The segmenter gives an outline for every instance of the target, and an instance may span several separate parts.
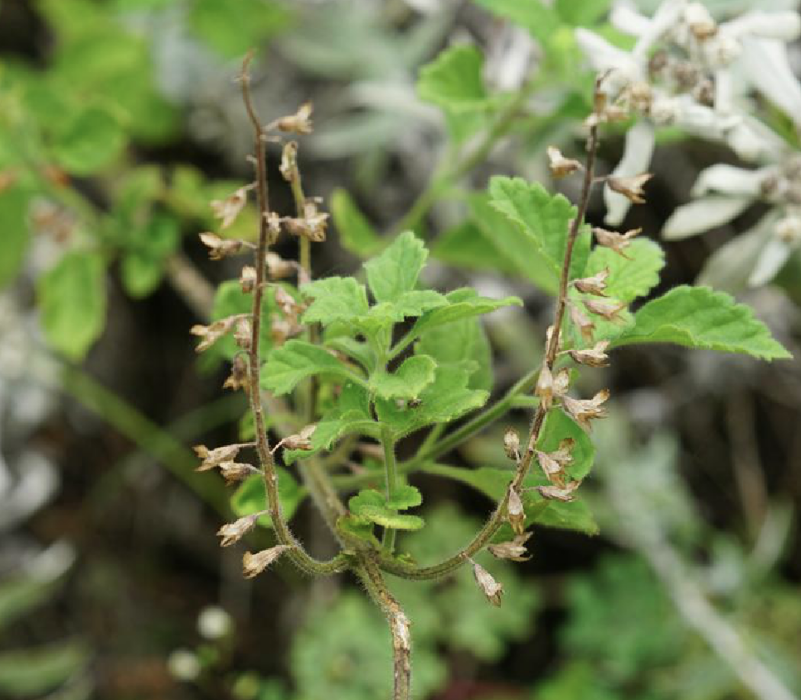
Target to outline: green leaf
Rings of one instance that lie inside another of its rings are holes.
[[[377,547],[380,543],[373,533],[374,525],[370,520],[350,514],[337,518],[336,527],[339,533],[346,539],[357,540],[369,543]]]
[[[75,642],[61,642],[31,649],[8,651],[0,653],[0,690],[4,695],[13,697],[41,695],[57,688],[80,672],[89,661],[89,653],[83,645]]]
[[[67,119],[54,146],[54,154],[56,162],[69,172],[81,176],[91,175],[107,166],[121,154],[126,144],[125,133],[119,123],[107,110],[95,107],[91,107]]]
[[[325,346],[342,353],[359,363],[369,374],[373,371],[376,363],[376,358],[372,349],[367,342],[357,340],[351,337],[335,335],[331,336],[326,334],[324,341]],[[347,330],[352,332],[352,326],[346,326]],[[333,327],[329,325],[329,330]]]
[[[532,522],[543,526],[561,529],[574,530],[589,535],[597,535],[600,530],[586,502],[579,498],[570,502],[546,501],[539,500],[535,504],[541,507],[544,503],[544,508],[535,513]],[[526,504],[526,498],[523,503]]]
[[[492,367],[492,354],[490,345],[480,321],[476,318],[463,318],[450,323],[430,328],[423,333],[415,348],[416,353],[432,356],[438,366],[453,366],[465,368],[470,372],[469,388],[489,391],[493,386]]]
[[[312,323],[319,322],[326,325],[338,321],[351,321],[367,314],[368,310],[368,301],[364,285],[360,284],[352,277],[339,277],[335,276],[316,281],[302,286],[300,290],[303,296],[314,300],[304,314],[302,320],[306,323]]]
[[[539,183],[529,183],[522,179],[495,176],[490,183],[491,205],[519,227],[535,243],[551,270],[558,278],[561,274],[570,223],[577,214],[576,208],[561,194],[552,195]],[[590,253],[591,235],[587,226],[583,226],[574,246],[570,271],[570,279],[582,276]]]
[[[575,0],[555,0],[554,8],[561,19],[565,22],[574,26],[591,26],[598,22],[608,11],[612,0],[582,0],[578,2]]]
[[[40,580],[33,578],[9,578],[0,583],[0,630],[12,623],[48,600],[55,588],[55,582],[51,580]]]
[[[488,97],[482,79],[483,57],[479,49],[470,45],[457,45],[446,49],[439,54],[434,61],[421,68],[417,84],[417,92],[421,99],[452,111],[460,111],[482,109],[488,105]]]
[[[291,340],[281,346],[276,348],[270,352],[263,370],[261,379],[263,387],[279,395],[288,394],[302,380],[311,376],[320,374],[335,375],[347,378],[352,378],[351,374],[343,364],[323,348],[301,340]]]
[[[348,503],[349,510],[358,517],[366,519],[383,527],[402,530],[420,530],[424,525],[423,519],[417,516],[403,515],[396,513],[388,506],[384,496],[374,489],[364,489],[350,499]]]
[[[527,30],[536,38],[546,42],[559,26],[559,19],[554,10],[544,4],[539,0],[476,0],[476,2],[498,16],[508,19]],[[567,0],[580,5],[585,0]]]
[[[26,219],[28,210],[29,194],[19,188],[10,188],[0,193],[0,231],[2,231],[3,248],[0,257],[0,289],[14,279],[20,269],[26,253],[29,241],[29,231]]]
[[[268,506],[263,477],[257,473],[246,479],[231,496],[231,508],[237,517],[242,517],[266,510]],[[276,467],[279,499],[281,503],[283,515],[286,520],[290,520],[307,493],[295,480],[287,470],[281,467]],[[272,528],[271,517],[267,514],[259,518],[258,524],[264,527]]]
[[[406,510],[410,508],[417,507],[422,504],[422,496],[420,492],[415,486],[404,484],[396,487],[395,491],[392,497],[386,501],[388,507],[398,510]]]
[[[98,253],[74,251],[66,254],[56,265],[39,279],[37,291],[42,325],[45,337],[50,345],[69,359],[76,361],[83,358],[91,345],[102,333],[105,323],[106,306],[105,269],[104,261]]]
[[[367,273],[368,284],[376,302],[395,302],[404,294],[414,290],[419,275],[425,264],[428,253],[422,241],[410,230],[399,235],[384,252],[364,265]]]
[[[644,296],[659,283],[659,274],[665,263],[664,252],[658,244],[650,240],[637,238],[624,250],[630,259],[625,258],[605,246],[596,246],[591,252],[583,276],[589,277],[608,267],[610,273],[607,279],[607,295],[612,298],[629,303],[638,297]]]
[[[561,410],[550,410],[547,415],[537,443],[537,449],[544,452],[552,452],[558,450],[560,441],[567,438],[572,438],[575,442],[571,453],[573,460],[567,470],[573,479],[583,479],[590,473],[595,457],[595,449],[591,439],[583,429]],[[532,470],[539,470],[540,468],[535,458],[532,462]]]
[[[468,220],[439,235],[431,250],[432,257],[444,263],[457,267],[473,270],[500,272],[508,274],[520,274],[519,267],[507,259],[499,250],[492,240],[485,236],[483,230],[475,223]],[[502,220],[506,226],[510,226],[498,213],[491,213]]]
[[[376,253],[381,249],[383,242],[346,190],[337,187],[332,193],[330,203],[332,218],[338,232],[342,247],[361,258],[368,257]]]
[[[517,297],[509,297],[497,300],[479,296],[475,290],[468,288],[462,288],[446,294],[447,306],[440,307],[426,313],[417,321],[410,332],[411,337],[416,337],[433,328],[458,321],[464,319],[486,314],[503,307],[513,305],[522,306],[522,301]]]
[[[135,299],[143,298],[150,294],[158,287],[163,275],[163,265],[161,261],[139,251],[132,251],[123,256],[120,266],[120,276],[123,286],[128,294]]]
[[[450,367],[437,367],[434,382],[421,392],[419,403],[399,407],[395,401],[379,399],[376,402],[376,409],[379,420],[388,424],[394,432],[396,440],[429,424],[448,422],[484,405],[489,395],[487,391],[468,389],[469,374],[464,368]]]
[[[635,325],[614,341],[614,347],[640,343],[674,343],[682,346],[715,350],[721,352],[741,353],[768,360],[792,357],[784,347],[771,337],[770,331],[762,322],[755,318],[749,306],[736,303],[732,296],[705,287],[680,286],[643,306],[635,315]]]
[[[281,32],[287,27],[291,19],[288,5],[268,0],[241,0],[237,3],[236,12],[231,12],[229,6],[216,0],[198,0],[192,4],[189,19],[190,25],[198,35],[223,56],[227,58],[239,58],[252,47]]]
[[[415,399],[419,396],[420,392],[433,382],[435,378],[436,363],[432,358],[425,355],[416,355],[405,360],[392,374],[386,373],[380,373],[372,376],[370,380],[370,388],[378,396],[384,399]]]

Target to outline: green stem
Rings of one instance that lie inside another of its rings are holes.
[[[381,439],[384,451],[385,480],[387,501],[391,501],[394,497],[397,489],[397,470],[394,441],[391,430],[387,427],[382,427]],[[391,555],[394,550],[396,532],[393,528],[386,527],[384,530],[382,541],[382,550],[386,553]]]

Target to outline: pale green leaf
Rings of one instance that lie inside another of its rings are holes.
[[[308,323],[319,322],[326,325],[338,321],[351,321],[368,313],[368,302],[365,287],[351,277],[338,277],[334,276],[312,282],[302,286],[300,291],[304,297],[314,299],[303,315],[303,322]]]
[[[16,577],[4,579],[0,585],[0,630],[22,617],[35,608],[47,601],[52,594],[56,586],[54,580],[41,580],[31,577],[27,578]]]
[[[82,644],[70,641],[57,643],[35,648],[7,651],[0,653],[0,693],[7,697],[41,696],[50,691],[54,690],[81,672],[89,661],[89,653]]]
[[[482,79],[483,56],[477,47],[466,45],[456,45],[442,51],[434,61],[422,67],[420,71],[417,86],[418,96],[426,101],[455,112],[480,109],[488,106],[488,97]]]
[[[376,395],[384,399],[416,399],[424,389],[434,381],[435,377],[436,363],[432,358],[425,355],[416,355],[406,359],[392,374],[383,372],[373,375],[370,380],[370,386]]]
[[[620,346],[641,343],[672,343],[689,347],[715,350],[721,352],[742,353],[769,360],[791,357],[785,348],[771,337],[770,331],[762,322],[755,318],[750,307],[736,303],[733,297],[706,287],[680,286],[643,306],[635,315],[635,324],[614,341],[614,346]]]
[[[540,183],[529,183],[522,179],[495,176],[490,183],[491,205],[520,228],[535,243],[554,275],[560,276],[566,250],[568,231],[572,220],[577,214],[576,208],[562,195],[551,195]],[[583,274],[590,251],[591,234],[585,225],[579,234],[574,246],[569,277],[573,279]]]
[[[603,246],[596,246],[591,252],[583,275],[589,277],[607,268],[610,272],[606,282],[606,292],[608,297],[629,303],[638,297],[644,296],[659,283],[659,274],[665,263],[664,252],[658,244],[648,239],[636,238],[625,250],[628,259]]]
[[[231,508],[237,517],[247,516],[268,509],[268,505],[263,476],[255,474],[246,479],[231,496]],[[291,473],[281,467],[276,467],[279,499],[281,503],[283,516],[287,521],[291,519],[306,494],[305,489],[298,485]],[[272,523],[270,515],[266,514],[258,519],[258,524],[271,529]]]
[[[559,17],[565,22],[574,26],[591,26],[597,22],[608,12],[612,0],[555,0],[554,4],[554,8]]]
[[[106,110],[95,107],[91,107],[69,118],[60,131],[54,147],[54,155],[57,163],[70,173],[83,176],[92,174],[102,169],[116,159],[122,152],[126,144],[125,133],[117,120]]]
[[[68,253],[50,270],[38,280],[38,296],[41,321],[45,337],[50,345],[71,360],[81,360],[92,344],[101,334],[105,324],[106,307],[105,264],[99,253],[74,251]]]
[[[326,335],[324,342],[325,346],[335,350],[358,362],[368,373],[372,372],[376,363],[376,357],[369,343],[344,335],[334,335],[330,336]],[[346,326],[343,330],[352,331],[352,326]],[[329,325],[329,330],[333,327]]]
[[[364,265],[370,290],[377,302],[395,302],[404,294],[415,289],[418,277],[425,264],[428,253],[422,241],[410,230],[399,235],[387,249]]]
[[[334,224],[339,234],[340,242],[343,248],[362,258],[373,255],[381,249],[383,242],[346,190],[337,187],[332,193],[330,203],[331,212]]]
[[[261,377],[262,386],[278,395],[287,394],[301,381],[311,376],[320,374],[329,375],[336,375],[346,378],[352,377],[344,365],[323,348],[301,340],[291,340],[270,352]]]
[[[421,517],[397,514],[387,505],[385,497],[377,491],[372,489],[364,489],[350,499],[348,505],[351,512],[358,517],[366,519],[383,527],[402,530],[417,530],[423,528],[424,522]]]
[[[416,337],[430,329],[464,319],[486,314],[503,307],[513,305],[522,306],[522,301],[517,297],[509,297],[497,300],[479,296],[475,290],[468,288],[462,288],[445,295],[449,305],[434,309],[423,315],[415,324],[410,332],[412,337]]]
[[[567,468],[567,472],[574,479],[583,479],[588,475],[593,465],[595,457],[595,449],[591,439],[584,430],[562,411],[556,410],[550,410],[547,415],[537,443],[537,449],[543,452],[552,452],[558,450],[560,441],[570,437],[575,441],[571,454],[573,461]],[[535,458],[532,462],[532,470],[541,470]]]
[[[393,509],[400,510],[406,510],[410,508],[417,507],[422,504],[422,495],[416,487],[408,484],[397,485],[391,498],[387,499],[387,506]]]
[[[432,257],[444,263],[465,269],[498,272],[509,274],[520,274],[519,267],[507,259],[498,249],[493,240],[487,237],[476,222],[466,221],[439,235],[431,250]],[[493,215],[502,220],[505,226],[511,227],[499,213],[492,211]]]
[[[467,369],[470,373],[469,388],[473,389],[490,390],[493,384],[491,347],[479,319],[475,318],[463,318],[450,323],[433,327],[423,333],[416,345],[416,353],[432,356],[438,366],[455,366]]]

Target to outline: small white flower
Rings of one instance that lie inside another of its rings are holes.
[[[233,627],[232,618],[225,610],[217,606],[210,606],[203,609],[198,617],[197,625],[200,635],[206,639],[213,641],[227,636],[231,631]]]
[[[170,674],[176,679],[181,681],[190,682],[196,680],[199,676],[201,672],[201,665],[196,655],[191,651],[184,649],[177,649],[170,654],[167,660],[167,667]]]

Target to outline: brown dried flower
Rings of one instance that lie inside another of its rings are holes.
[[[643,185],[654,176],[650,173],[644,173],[630,177],[609,177],[606,182],[612,190],[624,196],[633,203],[638,204],[645,203]]]
[[[275,124],[278,129],[283,132],[304,135],[311,134],[313,130],[311,115],[313,111],[313,106],[311,102],[306,102],[299,107],[295,114],[278,119]]]
[[[550,500],[558,500],[564,502],[569,502],[575,499],[574,493],[581,484],[581,480],[577,480],[569,483],[563,487],[555,486],[539,486],[535,489],[541,494],[543,498]]]
[[[508,428],[504,435],[504,449],[507,457],[515,462],[519,462],[520,458],[520,438],[518,433],[512,428]]]
[[[602,408],[602,404],[608,400],[610,393],[608,389],[603,389],[597,393],[592,399],[586,400],[574,399],[568,396],[562,397],[563,406],[566,411],[581,427],[587,431],[591,431],[591,420],[607,417],[606,409]]]
[[[640,228],[630,230],[622,234],[617,232],[609,231],[599,227],[595,227],[592,229],[598,243],[603,246],[611,249],[618,254],[627,259],[632,259],[622,251],[629,246],[632,239],[638,235],[642,229]]]
[[[222,547],[227,547],[236,543],[255,526],[256,522],[263,512],[242,517],[232,523],[228,523],[224,525],[218,530],[217,535],[222,538],[220,545]]]
[[[233,336],[236,343],[239,347],[246,351],[250,349],[252,338],[252,324],[249,316],[244,316],[239,318],[236,324],[236,328]]]
[[[605,292],[606,286],[606,281],[610,273],[609,268],[605,268],[593,276],[574,280],[573,283],[577,290],[581,292],[598,296],[606,296]]]
[[[579,330],[585,342],[591,342],[593,338],[593,334],[595,326],[591,319],[574,303],[569,303],[569,312],[573,323]]]
[[[244,245],[243,241],[236,239],[224,239],[214,233],[209,232],[199,233],[200,240],[209,250],[209,258],[212,260],[221,260],[231,255],[239,253]]]
[[[543,362],[538,378],[534,393],[540,400],[543,410],[548,411],[553,404],[554,388],[553,376],[546,362]]]
[[[249,464],[231,461],[226,462],[222,462],[219,466],[221,474],[228,485],[241,481],[254,474],[261,473],[255,467]]]
[[[475,562],[471,560],[473,567],[473,571],[475,579],[484,594],[493,606],[500,607],[502,600],[503,586],[494,579],[488,571]]]
[[[297,169],[297,158],[298,144],[294,141],[289,141],[284,146],[282,153],[282,157],[279,169],[283,177],[287,182],[291,182],[296,177]]]
[[[306,200],[303,218],[284,218],[283,222],[290,234],[308,239],[312,242],[324,242],[326,239],[326,231],[329,214],[318,211],[316,203],[312,200]]]
[[[231,373],[223,384],[223,388],[228,389],[236,390],[243,389],[248,392],[249,384],[248,365],[246,360],[240,353],[234,357],[231,369]]]
[[[524,546],[533,533],[528,532],[515,536],[512,541],[489,545],[488,549],[492,555],[499,559],[505,559],[517,562],[527,561],[531,558],[527,553],[526,547]]]
[[[288,436],[282,440],[280,444],[286,449],[307,451],[312,449],[312,437],[317,427],[317,424],[306,425],[298,434]]]
[[[269,252],[265,257],[268,275],[271,280],[275,280],[284,279],[292,275],[298,266],[294,261],[289,261],[282,259],[277,253]]]
[[[515,489],[510,486],[507,497],[507,515],[508,521],[515,533],[519,535],[525,533],[525,512],[523,504],[519,494]]]
[[[243,293],[251,293],[255,287],[257,277],[257,273],[254,267],[247,265],[242,268],[239,281]]]
[[[564,465],[559,461],[553,458],[551,454],[537,450],[535,453],[539,463],[549,481],[560,486],[564,486]]]
[[[274,245],[279,239],[283,220],[274,212],[269,212],[264,215],[267,226],[267,241],[268,245]]]
[[[234,460],[244,445],[238,444],[233,444],[211,449],[202,444],[194,446],[194,450],[196,454],[202,461],[200,466],[195,470],[200,472],[207,471],[215,468],[224,462]]]
[[[227,334],[232,330],[239,320],[243,319],[243,315],[235,315],[218,320],[207,326],[197,324],[190,329],[190,333],[203,339],[196,348],[196,352],[202,352],[208,349],[221,338]]]
[[[283,553],[291,548],[290,545],[278,545],[269,549],[260,551],[254,554],[246,552],[243,557],[243,571],[245,578],[252,578],[258,575],[280,557]]]
[[[571,349],[569,352],[570,356],[578,363],[593,367],[604,367],[609,365],[609,358],[605,351],[609,345],[609,341],[604,340],[596,343],[594,347],[590,349],[579,350]]]
[[[565,158],[559,149],[550,145],[547,149],[547,154],[549,161],[549,167],[552,174],[555,178],[561,178],[571,174],[579,170],[583,169],[583,165],[579,160]]]
[[[556,374],[553,379],[553,393],[555,397],[561,397],[565,395],[569,388],[571,379],[570,370],[567,368],[561,368]]]
[[[624,322],[620,314],[628,305],[624,302],[619,302],[611,300],[606,300],[584,299],[584,306],[592,313],[601,316],[609,321],[616,322]]]
[[[246,204],[248,191],[253,188],[252,184],[240,188],[223,200],[212,200],[210,204],[215,217],[221,220],[221,228],[226,229],[232,225]]]

